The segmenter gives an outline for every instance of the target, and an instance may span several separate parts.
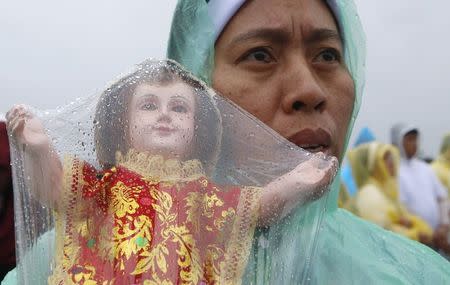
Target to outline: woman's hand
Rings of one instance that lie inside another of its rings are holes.
[[[7,127],[12,135],[15,137],[20,145],[25,146],[32,151],[43,151],[47,150],[50,145],[50,140],[46,133],[41,121],[37,118],[23,105],[15,105],[6,115],[6,121]]]

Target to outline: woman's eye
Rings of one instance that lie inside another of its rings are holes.
[[[257,49],[255,49],[247,53],[243,58],[243,60],[247,60],[256,61],[264,63],[270,63],[274,61],[274,57],[271,54],[267,49],[259,48]]]
[[[173,106],[172,109],[174,112],[181,113],[187,113],[187,111],[188,111],[186,107],[182,105],[175,105],[177,106]]]
[[[144,110],[153,111],[157,109],[157,105],[154,103],[146,103],[141,105],[141,109]]]
[[[339,51],[335,49],[330,49],[332,48],[324,50],[321,52],[320,52],[316,59],[317,61],[324,62],[332,63],[335,62],[340,62],[341,60],[341,56]]]

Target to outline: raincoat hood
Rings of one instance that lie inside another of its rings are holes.
[[[406,156],[403,144],[403,139],[406,134],[412,131],[418,131],[418,129],[416,126],[403,123],[398,123],[391,128],[391,143],[397,147],[399,148],[400,154],[402,158],[406,158]]]
[[[384,144],[377,142],[371,142],[373,143],[363,144],[352,150],[348,153],[349,158],[358,188],[363,187],[371,178],[373,182],[377,183],[389,198],[396,200],[398,197],[398,187],[395,181],[398,173],[395,173],[394,176],[390,174],[383,157],[389,152],[392,156],[395,171],[398,172],[399,162],[399,157],[398,150],[393,146],[389,144]]]

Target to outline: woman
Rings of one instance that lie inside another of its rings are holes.
[[[174,16],[167,56],[186,66],[189,70],[209,83],[220,93],[247,110],[287,139],[299,146],[311,151],[323,150],[342,159],[361,102],[364,73],[365,48],[364,37],[354,3],[350,0],[343,1],[289,0],[258,0],[210,1],[180,0]],[[267,243],[264,232],[255,240],[254,253],[248,267],[245,283],[262,284],[297,284],[301,283],[326,284],[370,283],[397,284],[446,284],[450,277],[447,262],[426,247],[375,227],[356,218],[344,210],[336,209],[339,184],[336,180],[326,202],[326,209],[321,226],[319,221],[324,211],[314,211],[318,203],[311,204],[302,215],[293,215],[283,224],[274,229],[282,238],[291,235],[288,240]],[[307,263],[295,258],[301,249],[294,251],[292,245],[305,245],[304,239],[312,240],[313,250],[305,251]],[[302,216],[312,226],[308,235],[301,235],[292,230]],[[316,234],[314,230],[317,226],[321,229]]]
[[[432,230],[428,224],[418,217],[411,214],[399,203],[398,196],[398,183],[397,179],[399,163],[399,155],[397,150],[391,145],[374,142],[368,144],[364,144],[350,151],[348,156],[352,167],[355,173],[357,185],[359,189],[355,201],[356,214],[364,219],[375,223],[384,228],[405,236],[414,240],[428,244],[431,242]]]

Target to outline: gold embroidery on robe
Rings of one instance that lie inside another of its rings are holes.
[[[66,157],[65,162],[64,202],[56,215],[57,244],[54,270],[49,279],[49,284],[198,284],[202,282],[209,284],[239,284],[249,253],[259,205],[260,189],[253,187],[219,187],[207,179],[198,160],[181,162],[130,150],[126,155],[117,154],[119,166],[100,172],[86,163],[74,158]]]

